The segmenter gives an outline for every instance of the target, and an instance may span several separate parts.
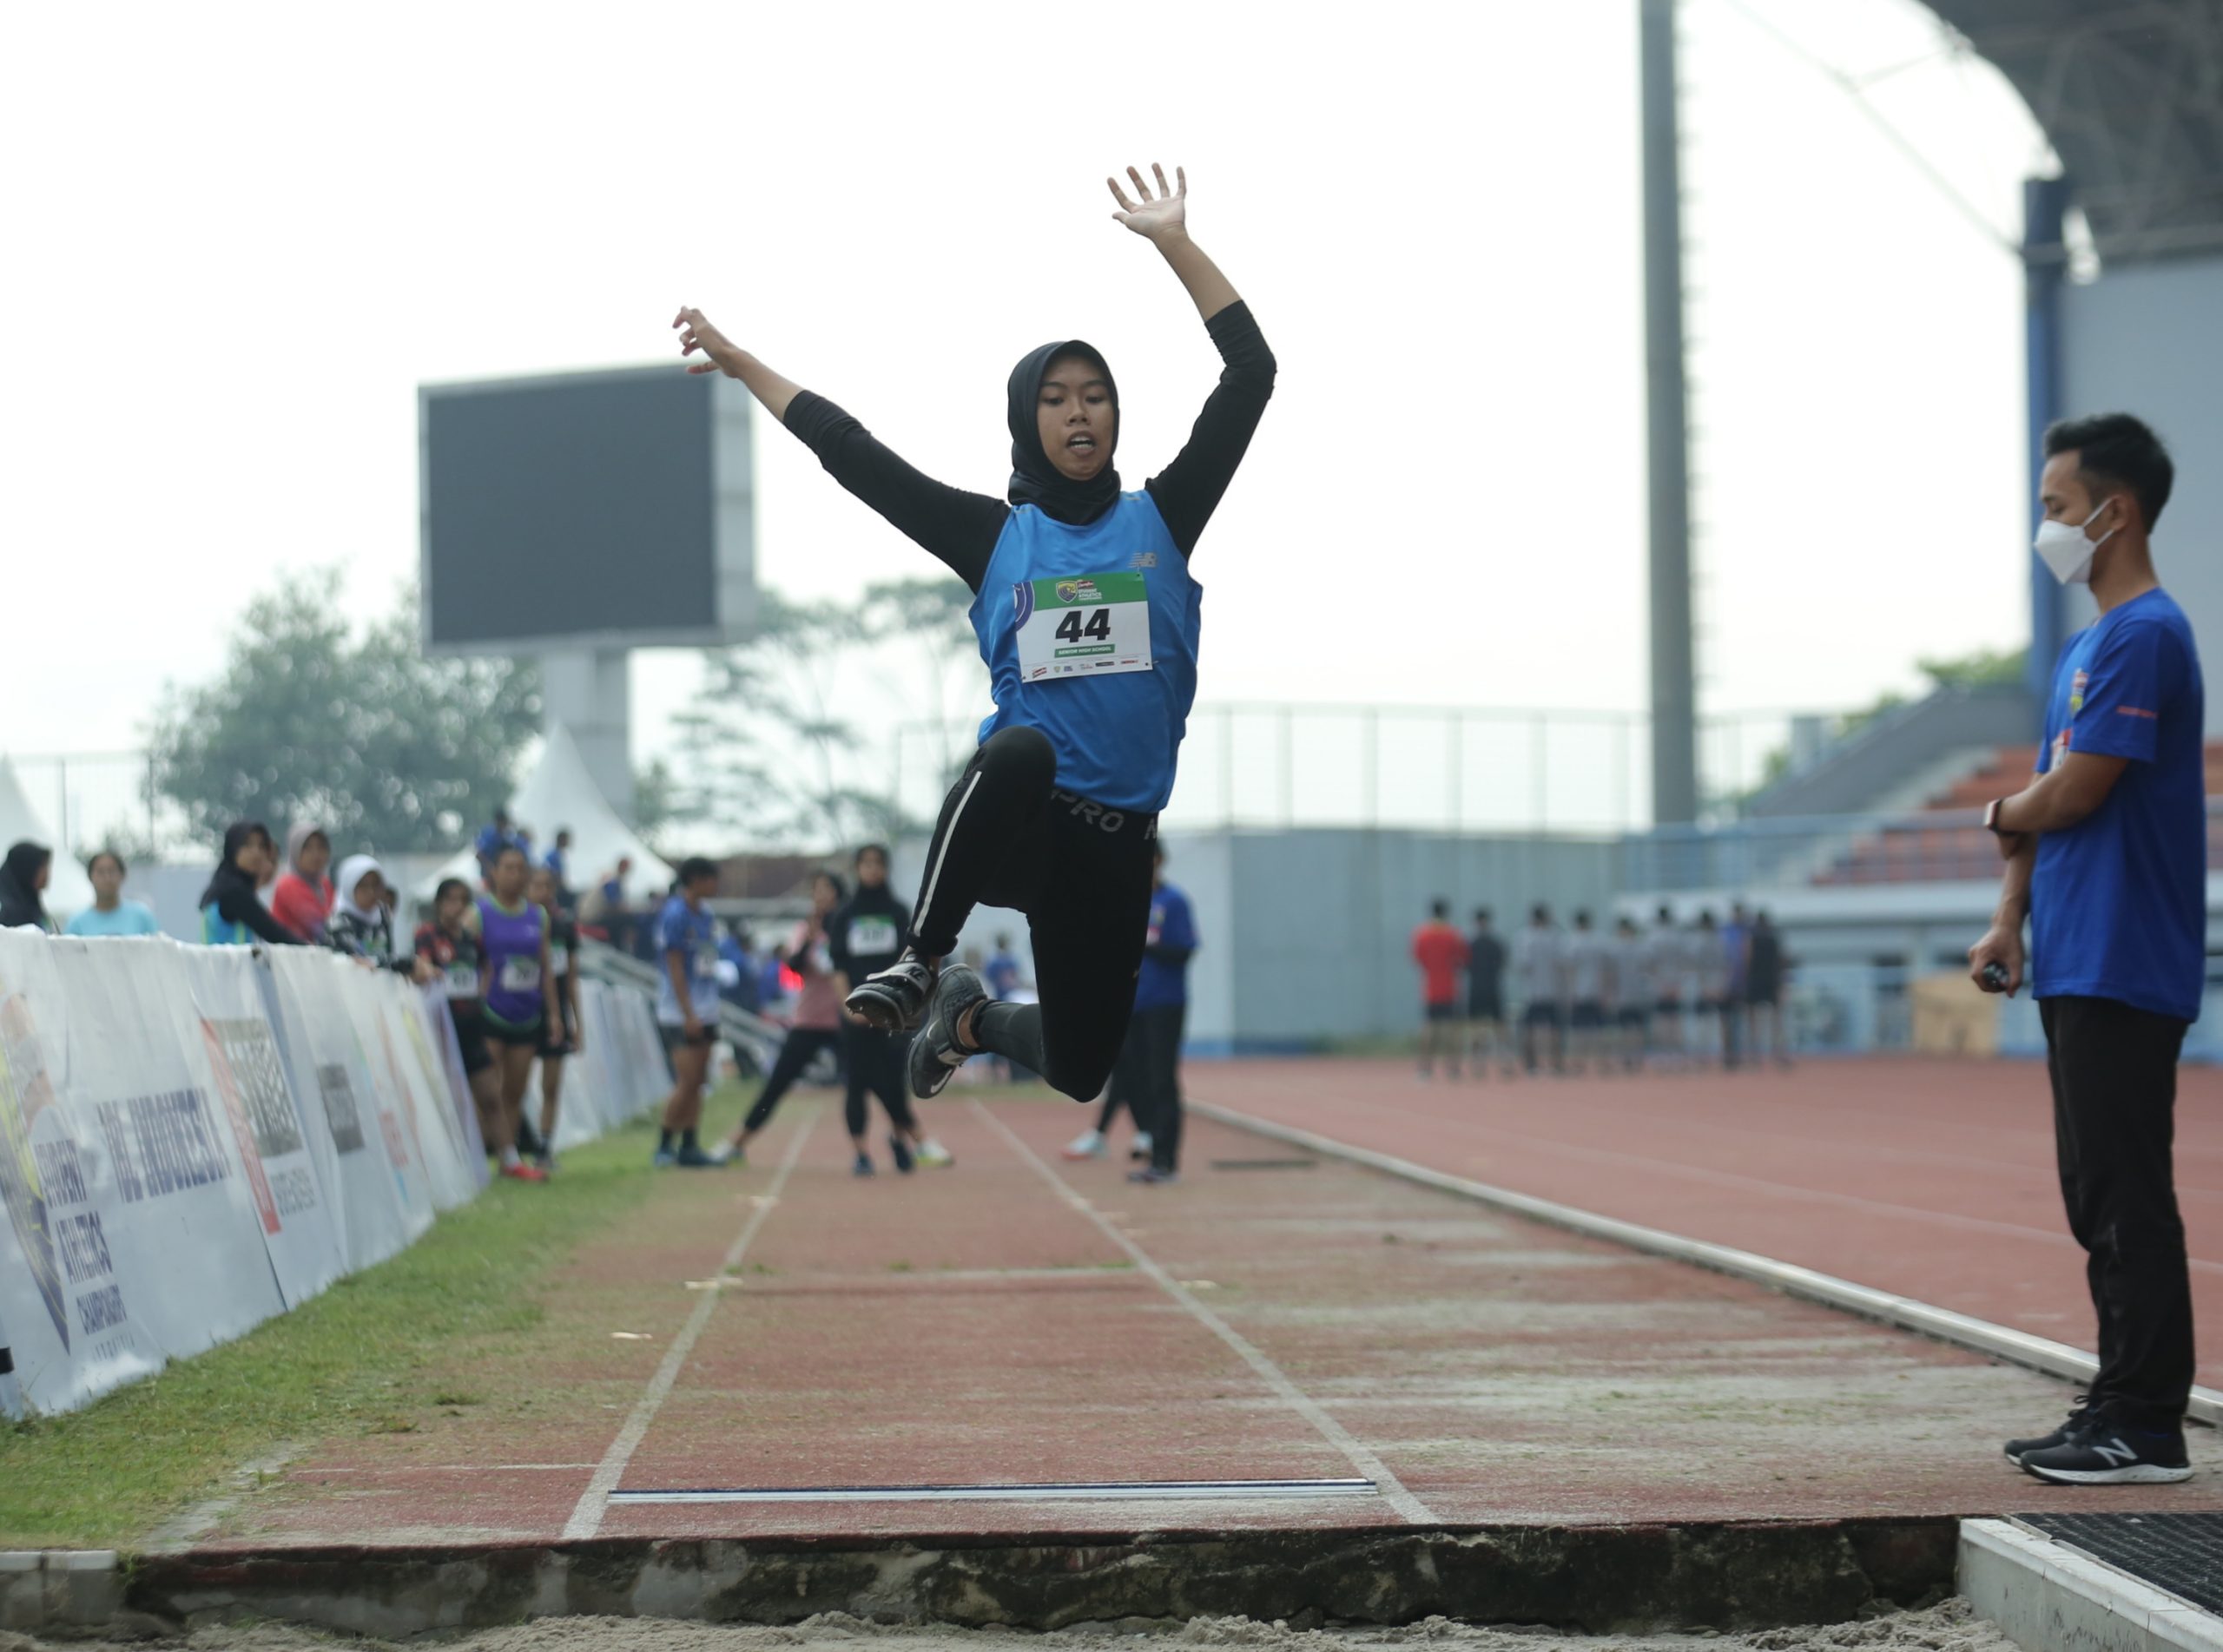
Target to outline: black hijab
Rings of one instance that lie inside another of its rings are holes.
[[[1013,471],[1007,497],[1013,507],[1032,504],[1054,519],[1072,525],[1086,525],[1112,508],[1119,496],[1119,479],[1111,460],[1117,449],[1118,401],[1116,383],[1101,353],[1083,340],[1069,339],[1044,345],[1023,358],[1013,370],[1007,386],[1007,420],[1013,440]],[[1064,476],[1049,459],[1040,440],[1038,405],[1042,383],[1052,363],[1062,356],[1078,356],[1092,361],[1104,378],[1116,418],[1105,466],[1092,481],[1079,482]]]
[[[30,841],[20,841],[10,846],[0,865],[0,928],[32,925],[43,930],[53,929],[36,886],[38,873],[51,862],[51,850]]]
[[[198,905],[203,909],[216,904],[224,892],[243,887],[253,897],[256,888],[254,877],[238,864],[239,854],[258,837],[268,838],[267,829],[261,822],[243,820],[233,822],[226,830],[222,858]]]

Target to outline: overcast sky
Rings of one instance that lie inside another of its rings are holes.
[[[244,602],[287,568],[336,567],[333,602],[379,610],[416,561],[415,386],[421,381],[657,360],[684,301],[789,375],[842,401],[914,463],[956,484],[998,491],[1006,470],[1001,387],[1011,361],[1045,338],[1080,333],[1103,346],[1121,377],[1121,469],[1133,486],[1173,453],[1217,368],[1187,299],[1147,246],[1112,222],[1104,174],[1130,161],[1186,166],[1192,229],[1250,300],[1282,363],[1276,399],[1196,563],[1209,594],[1203,697],[1640,708],[1646,694],[1643,378],[1634,0],[1351,7],[1329,26],[1257,6],[48,6],[11,15],[0,109],[13,168],[5,353],[8,715],[0,746],[20,755],[135,746],[164,681],[207,675]],[[2016,233],[2018,179],[2045,155],[2026,112],[1989,69],[1951,58],[1931,15],[1909,0],[1687,0],[1685,60],[1704,701],[1709,709],[1844,706],[1912,682],[1918,656],[2017,643],[2027,633],[2020,273],[1998,238]],[[791,438],[759,422],[759,568],[767,583],[808,596],[935,565],[836,489]],[[1875,82],[1875,102],[1994,228],[1975,225],[1802,52]],[[651,750],[696,681],[690,661],[664,655],[637,668],[637,740]]]

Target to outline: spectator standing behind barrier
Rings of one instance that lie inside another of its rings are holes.
[[[1616,1007],[1615,1017],[1619,1059],[1625,1070],[1633,1073],[1642,1070],[1655,995],[1650,972],[1651,950],[1633,918],[1624,916],[1618,920],[1610,951],[1611,997]]]
[[[481,1126],[483,1144],[491,1155],[505,1135],[500,1082],[486,1034],[482,1004],[485,964],[483,941],[468,922],[476,913],[472,887],[463,879],[443,879],[435,893],[432,919],[418,926],[413,938],[414,958],[428,962],[445,985],[446,1005],[456,1033],[460,1059]]]
[[[1446,1076],[1455,1079],[1460,1075],[1459,977],[1469,962],[1467,942],[1449,920],[1450,903],[1441,897],[1431,903],[1430,918],[1415,929],[1410,944],[1411,957],[1422,973],[1422,1030],[1417,1071],[1422,1079],[1432,1077],[1437,1056],[1445,1057]]]
[[[150,909],[142,903],[122,899],[121,892],[129,873],[122,857],[112,850],[96,852],[88,863],[87,872],[96,894],[95,905],[73,915],[65,930],[72,938],[154,936],[161,931]]]
[[[430,962],[399,953],[395,943],[392,913],[386,903],[387,885],[380,864],[371,855],[359,853],[340,863],[337,902],[323,927],[324,944],[343,954],[412,977],[424,984],[434,977],[434,967]]]
[[[683,861],[676,886],[659,914],[655,929],[660,974],[656,1020],[673,1070],[674,1087],[663,1107],[659,1142],[652,1161],[656,1167],[704,1168],[722,1161],[704,1151],[698,1139],[703,1091],[717,1027],[716,923],[705,903],[716,891],[719,875],[716,864],[698,855]]]
[[[2059,1169],[2069,1227],[2082,1248],[2098,1327],[2098,1366],[2083,1406],[2050,1436],[2008,1442],[2007,1453],[2035,1478],[2056,1483],[2173,1483],[2190,1477],[2181,1425],[2195,1366],[2186,1237],[2174,1185],[2172,1154],[2177,1066],[2187,1029],[2200,1010],[2206,980],[2207,842],[2201,667],[2187,617],[2157,581],[2148,539],[2174,484],[2172,461],[2149,428],[2126,414],[2059,423],[2046,431],[2039,495],[2045,516],[2034,549],[2061,582],[2089,584],[2098,617],[2066,643],[2055,666],[2036,780],[1985,812],[2008,862],[1995,923],[1968,954],[1978,985],[2012,995],[2024,979],[2023,918],[2031,920],[2031,983],[2047,1039]]]
[[[48,847],[25,840],[12,845],[0,865],[0,927],[33,926],[51,935],[56,927],[43,905],[43,893],[49,879],[52,852]]]
[[[554,974],[549,1000],[549,1015],[538,1048],[542,1095],[536,1163],[538,1168],[551,1172],[558,1167],[554,1142],[566,1057],[580,1053],[584,1047],[583,1021],[578,1010],[580,938],[577,924],[560,905],[561,885],[555,866],[544,864],[532,872],[528,885],[528,898],[541,909],[547,926],[550,958]]]
[[[202,919],[202,942],[208,944],[252,944],[257,940],[268,944],[296,945],[304,944],[274,917],[260,898],[260,887],[276,863],[275,844],[267,827],[259,821],[235,821],[227,829],[221,861],[199,901]]]
[[[1539,1071],[1540,1044],[1554,1073],[1565,1071],[1564,948],[1547,904],[1540,903],[1533,907],[1529,925],[1513,938],[1511,948],[1511,970],[1522,997],[1521,1037],[1524,1067],[1532,1076]]]
[[[569,875],[569,864],[573,834],[569,827],[559,827],[556,832],[552,846],[543,858],[540,865],[554,875],[556,885],[556,905],[567,905],[571,900]]]
[[[783,1096],[819,1055],[838,1050],[843,1008],[836,987],[828,940],[828,925],[847,893],[840,878],[828,871],[815,873],[811,885],[812,912],[795,930],[784,955],[786,963],[802,978],[790,1025],[759,1096],[716,1161],[746,1157],[747,1146],[768,1124]],[[861,1177],[874,1174],[874,1163],[860,1141],[853,1162],[853,1173]]]
[[[846,1085],[845,1117],[856,1159],[867,1162],[867,1091],[878,1096],[892,1125],[887,1142],[898,1172],[908,1174],[915,1164],[947,1168],[954,1158],[922,1132],[908,1093],[907,1065],[909,1035],[879,1030],[843,1007],[840,1010]],[[828,948],[836,1004],[846,998],[853,984],[893,964],[911,941],[908,921],[911,902],[899,902],[888,888],[889,852],[881,845],[867,845],[858,850],[853,861],[858,887],[827,921]]]
[[[1478,1077],[1485,1076],[1489,1061],[1496,1058],[1506,1077],[1515,1073],[1514,1053],[1507,1023],[1504,991],[1507,954],[1505,944],[1494,930],[1492,911],[1481,907],[1474,912],[1474,928],[1468,938],[1468,951],[1466,1032],[1472,1072]]]
[[[271,907],[278,920],[303,942],[318,941],[335,904],[336,885],[327,873],[332,856],[329,838],[322,828],[306,823],[297,823],[288,830],[287,867],[274,885]]]
[[[1134,1006],[1125,1039],[1136,1066],[1131,1103],[1151,1138],[1151,1162],[1129,1174],[1129,1181],[1158,1185],[1177,1180],[1184,1123],[1179,1070],[1187,1005],[1186,970],[1199,944],[1191,907],[1184,892],[1164,879],[1164,852],[1161,841],[1152,845],[1154,891]],[[1449,1025],[1455,1042],[1450,1058],[1456,1063],[1455,1023]]]
[[[1685,942],[1671,907],[1664,904],[1658,908],[1654,928],[1645,939],[1648,977],[1654,995],[1651,1034],[1652,1046],[1668,1065],[1681,1066],[1687,1052],[1685,1018],[1688,984]]]
[[[1766,1058],[1786,1069],[1791,1063],[1781,1005],[1788,965],[1780,932],[1774,926],[1769,913],[1764,909],[1755,913],[1750,938],[1747,984],[1751,1057],[1756,1064]]]

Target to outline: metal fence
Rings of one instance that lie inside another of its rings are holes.
[[[1471,832],[1600,833],[1645,829],[1652,820],[1650,720],[1644,713],[1487,708],[1235,702],[1199,705],[1191,716],[1177,788],[1164,819],[1174,829],[1328,826]],[[1703,718],[1699,733],[1700,782],[1709,816],[1723,816],[1795,756],[1811,757],[1829,714],[1755,711]],[[907,724],[894,732],[893,767],[899,801],[916,818],[933,819],[951,771],[973,749],[976,724]]]
[[[86,754],[15,756],[9,760],[42,828],[53,833],[53,848],[82,860],[101,848],[116,847],[131,856],[162,858],[192,846],[199,854],[206,846],[193,843],[181,811],[157,793],[152,755],[143,750]]]
[[[1652,808],[1648,716],[1631,712],[1378,705],[1235,702],[1202,705],[1193,713],[1166,824],[1172,829],[1365,827],[1475,833],[1618,833],[1648,827]],[[159,793],[148,752],[16,755],[10,760],[29,800],[57,846],[81,859],[104,846],[162,859],[205,857],[181,811]],[[1775,768],[1811,747],[1817,715],[1758,711],[1704,718],[1700,730],[1701,790],[1712,816],[1725,816]],[[973,751],[977,720],[900,725],[845,758],[853,782],[867,793],[889,787],[912,819],[932,820],[955,767]]]

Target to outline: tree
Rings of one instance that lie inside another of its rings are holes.
[[[197,687],[168,688],[151,733],[157,788],[183,808],[197,834],[215,839],[234,819],[264,819],[278,832],[300,820],[323,826],[339,854],[372,847],[386,852],[435,852],[457,846],[476,819],[508,798],[520,752],[541,727],[538,670],[529,663],[488,657],[427,659],[419,647],[417,594],[406,587],[394,610],[358,639],[336,610],[329,595],[334,575],[296,576],[250,603],[218,675]]]
[[[698,708],[679,714],[680,774],[670,800],[671,819],[771,838],[805,839],[837,844],[900,835],[916,827],[898,805],[882,754],[867,751],[857,726],[835,708],[835,692],[846,676],[866,664],[887,634],[867,603],[853,607],[829,601],[795,602],[768,589],[760,594],[757,634],[745,643],[707,652]]]

